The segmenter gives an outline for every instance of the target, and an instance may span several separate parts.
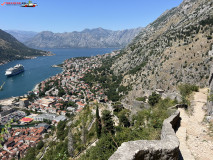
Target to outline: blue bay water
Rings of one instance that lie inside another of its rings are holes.
[[[73,57],[94,56],[99,54],[103,54],[113,52],[111,51],[119,49],[117,48],[94,48],[90,49],[86,48],[74,48],[70,49],[46,49],[57,55],[52,56],[48,56],[38,57],[35,59],[19,60],[13,61],[4,65],[0,66],[0,85],[4,82],[6,83],[5,84],[2,91],[0,91],[0,99],[3,99],[15,96],[20,96],[26,94],[27,94],[27,92],[32,90],[35,86],[35,85],[44,80],[61,72],[63,70],[60,68],[56,68],[50,67],[55,64],[60,64],[65,60]],[[16,65],[16,64],[20,64],[24,65],[26,71],[18,75],[11,77],[7,77],[4,75],[6,70],[7,69]]]

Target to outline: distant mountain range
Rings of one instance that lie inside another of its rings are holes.
[[[15,38],[9,34],[0,29],[0,64],[3,64],[13,60],[21,59],[30,58],[37,56],[47,55],[47,53],[48,52],[39,50],[33,49],[32,49],[26,46],[20,42]]]
[[[32,38],[39,33],[37,32],[31,31],[27,31],[13,30],[3,30],[6,32],[10,34],[15,37],[18,41],[22,42],[22,43],[27,41]]]
[[[75,32],[55,33],[48,31],[44,31],[37,34],[35,32],[29,33],[31,32],[27,32],[7,31],[7,32],[11,34],[19,40],[25,43],[27,46],[35,48],[102,48],[119,47],[123,47],[130,43],[131,42],[133,38],[135,38],[142,29],[143,28],[130,29],[118,31],[114,31],[101,28],[98,28],[94,29],[86,29],[80,32],[74,31]]]
[[[74,31],[75,32],[55,33],[48,31],[44,31],[39,33],[31,31],[9,30],[0,30],[0,65],[10,61],[19,59],[30,58],[34,56],[48,55],[45,51],[38,50],[29,48],[29,47],[36,48],[98,48],[123,47],[130,43],[143,29],[143,28],[130,29],[118,31],[107,30],[102,28],[98,28],[94,29],[86,29],[80,32]]]

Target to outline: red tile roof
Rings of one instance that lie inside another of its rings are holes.
[[[86,105],[81,103],[82,102],[77,102],[77,105],[84,106]]]
[[[33,121],[33,119],[28,117],[25,117],[23,118],[19,121],[24,122],[28,122],[28,123],[32,121]]]

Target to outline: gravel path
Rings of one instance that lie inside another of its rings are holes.
[[[207,89],[200,89],[200,91],[195,93],[194,96],[193,106],[192,107],[194,108],[193,113],[190,117],[184,109],[179,108],[181,118],[182,118],[180,127],[176,133],[179,139],[180,143],[180,149],[182,156],[184,160],[212,160],[213,158],[213,138],[208,135],[208,130],[206,126],[202,121],[203,121],[205,115],[205,111],[201,108],[206,104],[207,100]]]

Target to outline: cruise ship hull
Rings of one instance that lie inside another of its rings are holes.
[[[24,70],[20,70],[22,71],[19,71],[15,73],[6,73],[4,74],[8,77],[14,76],[23,72],[24,72]]]
[[[5,75],[9,77],[9,76],[13,76],[21,73],[24,72],[24,66],[20,64],[17,65],[12,68],[7,69],[5,73]]]

